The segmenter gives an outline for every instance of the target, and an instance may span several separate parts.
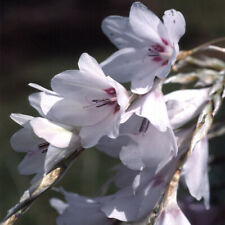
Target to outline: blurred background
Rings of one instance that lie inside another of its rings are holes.
[[[18,175],[17,166],[24,155],[13,151],[9,144],[10,136],[20,127],[10,120],[9,115],[13,112],[34,115],[38,114],[29,106],[27,98],[33,91],[27,84],[31,82],[39,84],[48,88],[52,76],[67,69],[77,68],[77,62],[81,52],[87,52],[100,62],[114,52],[116,49],[101,32],[101,21],[108,15],[119,15],[128,16],[129,9],[133,1],[127,0],[0,0],[1,9],[0,20],[0,66],[1,70],[0,93],[0,181],[0,221],[5,215],[7,210],[15,204],[23,192],[29,185],[30,177]],[[186,1],[176,0],[147,0],[142,2],[161,17],[166,9],[174,8],[182,12],[186,20],[187,26],[186,33],[180,42],[181,49],[188,49],[215,38],[225,36],[224,23],[225,0],[190,0]],[[118,162],[94,150],[90,150],[85,152],[73,166],[58,186],[63,185],[65,189],[90,196],[94,196],[110,175],[110,168]],[[218,160],[211,163],[210,172],[212,210],[208,212],[201,210],[196,214],[186,211],[194,225],[206,224],[220,225],[224,223],[225,207],[225,178],[224,171],[225,153],[221,151],[225,149],[224,137],[220,137],[210,143],[212,155],[216,155]],[[30,210],[17,224],[23,225],[54,224],[57,214],[48,204],[49,198],[56,195],[53,191],[49,191],[36,201]],[[204,217],[210,214],[211,221],[198,223],[196,217]]]

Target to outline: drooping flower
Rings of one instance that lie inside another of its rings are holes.
[[[61,160],[66,157],[79,148],[80,144],[80,139],[78,135],[77,131],[65,125],[55,123],[48,120],[44,118],[38,117],[35,118],[30,116],[19,114],[12,114],[11,117],[14,121],[24,127],[18,131],[12,136],[11,140],[11,144],[14,150],[20,152],[25,152],[27,153],[25,157],[18,167],[20,173],[25,175],[34,174],[38,177],[46,173],[50,170]]]
[[[114,138],[118,136],[119,131],[119,127],[121,120],[121,116],[124,112],[129,102],[129,97],[125,88],[111,78],[105,75],[95,59],[85,53],[81,55],[78,64],[80,70],[69,70],[61,73],[53,77],[51,84],[52,88],[55,91],[53,93],[43,90],[44,92],[34,94],[30,98],[30,103],[40,112],[44,113],[44,116],[54,121],[65,124],[69,126],[80,127],[80,131],[79,134],[81,138],[82,147],[88,148],[96,145],[99,139],[104,135]]]
[[[180,131],[176,134],[179,150],[177,155],[172,158],[169,162],[157,171],[156,172],[156,168],[145,167],[141,170],[132,173],[128,172],[129,179],[126,180],[126,182],[121,182],[121,179],[119,178],[120,174],[117,174],[116,181],[122,189],[113,195],[111,197],[110,201],[105,201],[102,206],[101,210],[110,218],[114,218],[123,221],[137,221],[143,219],[150,214],[153,209],[165,190],[175,171],[178,165],[177,164],[181,157],[187,150],[189,146],[189,140],[194,130],[189,128],[184,130]],[[133,175],[133,181],[131,184],[132,177]],[[126,173],[126,170],[123,172]],[[124,177],[124,174],[121,175]]]
[[[127,82],[131,81],[131,91],[139,94],[143,94],[147,92],[151,89],[155,77],[162,78],[168,75],[172,64],[174,63],[179,52],[178,42],[185,32],[185,21],[183,16],[180,12],[173,9],[165,11],[163,18],[163,24],[161,21],[153,12],[148,9],[140,2],[133,3],[130,11],[129,18],[118,16],[110,16],[104,19],[102,26],[102,30],[106,35],[120,50],[115,53],[103,62],[101,65],[105,72],[115,79],[121,82]]]
[[[174,174],[173,178],[170,182],[168,189],[161,204],[160,210],[159,214],[156,219],[154,225],[173,225],[177,224],[182,225],[191,225],[190,223],[180,208],[177,203],[177,193],[178,185],[179,181],[180,171],[176,171]]]
[[[186,162],[183,167],[183,172],[184,178],[188,188],[191,195],[198,200],[204,199],[204,202],[206,209],[209,209],[209,198],[210,194],[209,189],[208,166],[208,141],[206,136],[205,138],[198,143],[197,144],[194,149],[192,153]]]

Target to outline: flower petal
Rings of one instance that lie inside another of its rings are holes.
[[[76,99],[69,98],[65,98],[62,100],[56,103],[51,109],[48,114],[48,118],[52,118],[57,121],[61,123],[65,124],[69,126],[91,126],[96,124],[107,118],[113,111],[114,109],[112,105],[105,105],[101,107],[97,107],[95,103],[92,102],[91,98],[95,99],[92,94],[88,97],[89,96],[82,96],[79,101],[74,100]],[[85,98],[90,98],[89,100]]]
[[[175,138],[171,133],[172,132],[169,128],[166,132],[162,132],[150,124],[146,133],[141,133],[133,137],[134,142],[130,142],[127,146],[122,147],[120,154],[120,158],[124,165],[131,169],[136,170],[141,170],[146,167],[150,167],[156,170],[160,170],[172,157],[176,151],[177,148]]]
[[[203,88],[205,89],[192,89],[180,90],[172,92],[166,95],[165,94],[165,99],[169,117],[171,125],[175,129],[182,126],[197,115],[200,111],[202,107],[208,100],[208,88]]]
[[[181,12],[177,11],[173,9],[171,9],[164,12],[163,20],[166,27],[171,40],[173,41],[174,45],[176,45],[181,37],[182,37],[185,32],[185,27],[186,25],[185,20]]]
[[[31,106],[37,110],[41,116],[46,117],[51,109],[58,101],[62,100],[62,98],[58,96],[51,93],[45,92],[40,92],[32,94],[31,94],[28,99]]]
[[[190,192],[190,194],[198,200],[199,200],[204,197],[205,208],[209,209],[209,189],[208,168],[208,141],[206,136],[204,139],[197,144],[192,154],[188,159],[184,165],[183,167],[183,171],[186,183]]]
[[[177,204],[178,203],[174,203],[169,205],[162,211],[162,212],[158,217],[155,222],[155,225],[187,225],[191,225],[190,223]]]
[[[145,95],[139,97],[129,108],[127,112],[128,113],[134,113],[139,116],[147,119],[155,126],[161,131],[166,131],[169,126],[170,128],[170,124],[169,120],[166,106],[163,94],[161,90],[160,89],[160,85],[157,85],[153,90]]]
[[[32,152],[37,150],[37,145],[43,143],[43,139],[37,137],[34,133],[32,129],[29,124],[26,124],[25,127],[16,132],[11,138],[10,141],[10,143],[13,149],[18,152]]]
[[[23,126],[28,122],[33,119],[33,117],[28,115],[20,114],[16,113],[12,113],[10,116],[11,119],[20,125]]]
[[[56,147],[61,148],[65,148],[69,146],[72,141],[74,134],[69,130],[64,127],[61,126],[51,122],[44,118],[39,118],[41,117],[33,119],[30,123],[32,128],[33,128],[34,133],[40,138],[42,138],[44,139],[49,143]]]
[[[94,77],[99,77],[101,79],[105,77],[105,75],[102,70],[97,61],[92,57],[88,54],[87,53],[83,53],[80,57],[78,62],[78,66],[81,72],[87,73],[88,74],[96,76]]]
[[[96,145],[101,137],[105,135],[109,136],[110,138],[114,138],[118,137],[119,133],[120,117],[120,115],[115,115],[114,113],[110,113],[107,118],[104,119],[100,122],[96,124],[94,125],[96,126],[88,126],[82,127],[79,134],[81,138],[82,145],[84,148],[88,148]]]
[[[43,169],[44,168],[45,154],[40,152],[36,152],[33,154],[27,154],[19,165],[18,168],[19,172],[24,175],[28,175],[41,172]]]
[[[140,2],[135,2],[134,4],[133,2],[130,12],[129,19],[131,26],[134,31],[136,35],[148,41],[149,43],[150,44],[155,43],[159,43],[162,41],[161,40],[158,33],[158,27],[160,23],[162,23],[158,17],[150,10]]]
[[[53,167],[54,166],[60,161],[71,154],[71,153],[75,151],[78,146],[78,144],[76,144],[72,147],[74,148],[58,148],[51,145],[48,147],[48,151],[47,151],[45,160],[44,165],[44,172],[46,173],[52,169]]]
[[[105,197],[103,197],[99,199],[93,199],[70,193],[63,191],[63,193],[65,196],[66,200],[68,203],[61,202],[60,200],[55,199],[51,199],[51,205],[61,214],[57,219],[57,224],[62,225],[84,224],[87,225],[112,225],[113,221],[108,219],[105,215],[100,209],[100,207],[101,201],[105,201]]]
[[[128,18],[119,16],[110,16],[106,18],[105,18],[102,23],[102,29],[105,35],[109,38],[111,42],[117,46],[117,48],[136,47],[143,47],[145,43],[143,43],[144,41],[135,34],[130,25],[129,20]]]

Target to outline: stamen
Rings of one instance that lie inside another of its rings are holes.
[[[32,151],[29,151],[28,153],[28,157],[32,157],[34,155],[39,152],[44,153],[46,153],[48,149],[49,145],[49,143],[47,142],[43,142],[45,143],[42,143],[37,146],[39,148]]]
[[[41,151],[41,153],[46,153],[48,149],[49,145],[49,143],[45,142],[43,143],[42,143],[38,145],[39,151]]]
[[[140,127],[139,132],[141,132],[145,133],[147,130],[149,126],[150,123],[145,117],[142,121],[142,123]]]

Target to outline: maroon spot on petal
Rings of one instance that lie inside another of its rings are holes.
[[[108,95],[112,95],[112,96],[116,95],[116,91],[115,88],[111,87],[112,88],[104,89],[104,90]]]
[[[164,47],[158,44],[153,45],[151,46],[155,51],[160,52],[164,52],[165,51]]]
[[[152,61],[158,62],[162,61],[162,58],[160,56],[156,56],[152,58]]]
[[[168,60],[167,60],[163,62],[162,65],[163,66],[167,65],[168,64]]]
[[[166,40],[162,38],[163,39],[161,39],[163,43],[167,46],[169,45],[169,42]]]
[[[117,104],[114,109],[114,114],[118,112],[120,110],[120,106]]]

